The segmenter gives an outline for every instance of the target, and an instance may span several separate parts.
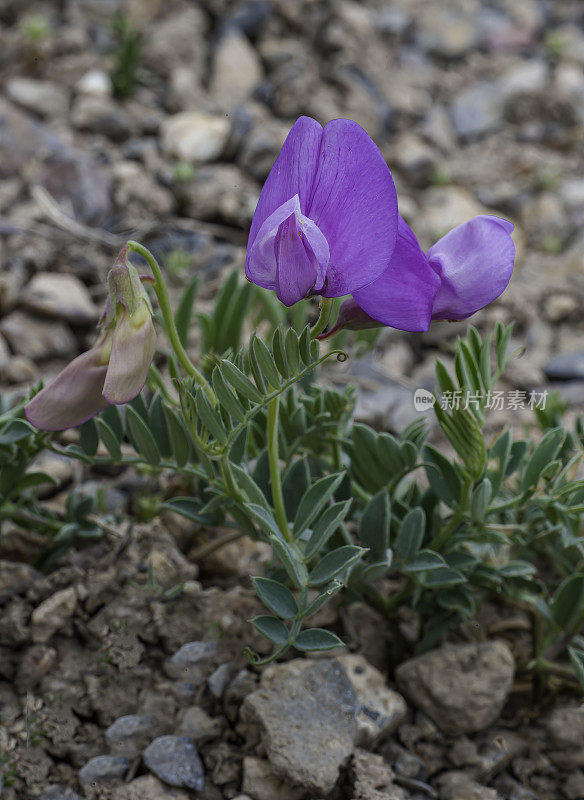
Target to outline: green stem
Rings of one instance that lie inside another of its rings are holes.
[[[153,273],[154,279],[153,287],[158,299],[160,309],[165,325],[167,335],[178,360],[186,373],[202,386],[210,400],[215,404],[215,397],[205,377],[195,366],[189,358],[180,339],[175,322],[166,285],[160,268],[155,258],[149,250],[137,242],[130,239],[127,243],[128,248],[142,256],[148,263]]]
[[[320,311],[319,316],[315,324],[311,330],[311,339],[314,339],[324,331],[330,320],[334,300],[326,298],[322,298],[320,305]]]
[[[173,397],[169,391],[159,370],[152,363],[147,381],[160,390],[166,401],[175,407],[179,407],[179,404],[175,397]]]
[[[471,479],[466,475],[463,483],[461,501],[458,509],[453,514],[447,524],[438,532],[429,545],[429,549],[439,551],[446,543],[450,537],[455,531],[459,524],[463,522],[464,520],[472,485]]]
[[[291,541],[292,537],[289,530],[282,489],[279,459],[279,443],[278,439],[279,427],[279,395],[269,401],[268,406],[268,418],[267,422],[269,469],[273,501],[276,521],[283,536],[286,541]]]

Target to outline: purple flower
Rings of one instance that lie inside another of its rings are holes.
[[[353,297],[342,304],[336,324],[326,336],[331,335],[342,328],[356,329],[372,327],[378,324],[385,325],[408,331],[426,331],[432,320],[460,320],[468,317],[494,300],[505,290],[511,277],[516,250],[510,234],[514,226],[509,222],[494,216],[480,215],[456,227],[443,237],[424,254],[415,236],[400,216],[397,243],[389,265],[381,276],[365,287],[352,292]]]
[[[124,248],[108,276],[109,294],[100,323],[101,333],[95,345],[88,351],[75,358],[53,381],[27,403],[24,409],[27,419],[38,429],[54,431],[79,426],[111,404],[127,403],[139,394],[145,383],[156,348],[156,337],[149,300],[136,270],[126,259],[127,248]]]
[[[312,293],[334,298],[360,289],[379,277],[390,261],[396,242],[398,221],[396,192],[390,172],[378,148],[362,128],[353,121],[340,119],[331,121],[323,128],[312,118],[300,117],[291,130],[263,187],[251,226],[246,257],[246,276],[253,282],[265,288],[275,290],[279,299],[288,307]]]

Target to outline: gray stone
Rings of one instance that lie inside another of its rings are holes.
[[[204,770],[193,740],[186,736],[175,736],[167,735],[156,738],[146,749],[143,754],[144,764],[162,781],[172,786],[188,788],[203,792],[204,787]]]
[[[407,181],[408,185],[420,188],[426,187],[431,181],[435,173],[438,161],[436,152],[429,146],[422,141],[414,134],[407,132],[402,135],[395,144],[395,163],[404,175]]]
[[[45,790],[45,792],[40,796],[39,800],[83,800],[82,797],[73,790],[69,788],[58,785],[54,785]]]
[[[165,154],[192,163],[205,163],[218,159],[224,149],[228,139],[230,130],[230,121],[226,116],[214,115],[203,112],[183,112],[166,118],[163,123],[161,129],[162,147]]]
[[[74,151],[59,152],[50,155],[44,162],[39,179],[42,185],[54,199],[63,205],[65,212],[82,222],[94,226],[100,226],[109,219],[112,210],[110,176],[84,154],[79,154]]]
[[[10,352],[6,341],[4,337],[0,334],[0,373],[4,373],[8,366],[10,359]]]
[[[468,220],[475,215],[490,213],[490,211],[480,204],[468,190],[457,186],[447,186],[443,187],[430,189],[425,192],[421,217],[418,225],[427,236],[428,247],[454,227]]]
[[[149,26],[149,39],[145,54],[148,65],[159,74],[168,75],[173,68],[182,65],[190,65],[195,75],[204,74],[206,61],[206,35],[208,26],[207,17],[204,10],[193,4],[172,13],[167,14],[165,18]]]
[[[60,319],[78,325],[90,325],[96,323],[99,315],[99,311],[93,302],[85,285],[75,275],[47,273],[37,273],[26,287],[23,296],[23,303],[29,310]]]
[[[48,322],[39,320],[18,310],[13,312],[0,322],[0,331],[6,338],[15,354],[24,356],[34,361],[73,355],[76,349],[76,341],[72,332],[64,323],[56,321]]]
[[[91,759],[80,769],[78,774],[79,780],[82,785],[90,784],[94,781],[105,781],[117,778],[122,778],[128,770],[130,764],[129,760],[123,757],[118,757],[103,755]]]
[[[546,721],[546,727],[550,741],[552,747],[560,749],[582,748],[584,740],[584,705],[578,706],[569,706],[556,708],[551,712]]]
[[[249,173],[256,181],[263,182],[266,178],[276,159],[289,131],[289,125],[273,119],[262,120],[252,128],[252,130],[241,138],[239,164],[245,172]]]
[[[294,785],[299,785],[314,793],[326,794],[334,788],[341,767],[352,751],[357,731],[357,716],[359,707],[355,691],[343,667],[334,660],[318,662],[296,675],[292,675],[273,686],[262,688],[245,698],[241,711],[242,722],[260,727],[264,747],[274,773]]]
[[[442,105],[433,105],[424,120],[422,127],[422,132],[425,138],[445,153],[450,153],[456,148],[456,135],[448,112]]]
[[[360,707],[360,711],[357,721],[357,734],[356,743],[363,747],[371,747],[391,734],[405,717],[407,710],[406,703],[401,695],[387,687],[385,679],[381,672],[369,664],[362,655],[351,654],[336,658],[342,664],[355,690]]]
[[[568,800],[580,800],[584,795],[584,772],[581,770],[576,770],[568,776],[563,785],[563,792]]]
[[[390,430],[400,432],[411,422],[419,417],[419,412],[415,410],[413,402],[413,387],[409,388],[404,382],[391,377],[372,356],[365,356],[358,360],[351,361],[343,372],[337,368],[326,375],[335,383],[335,378],[341,385],[346,384],[347,378],[359,388],[354,415],[356,421],[362,422],[380,430]]]
[[[134,161],[126,160],[117,163],[112,169],[112,173],[115,183],[114,197],[118,206],[126,208],[132,203],[139,209],[139,213],[142,217],[144,208],[148,210],[153,216],[165,218],[172,212],[175,204],[174,198],[171,192],[160,184],[144,169],[143,165]]]
[[[3,560],[0,560],[0,602],[4,601],[15,594],[23,594],[37,579],[41,578],[40,573],[28,564]]]
[[[443,58],[454,59],[462,57],[476,45],[477,34],[471,17],[449,9],[429,5],[425,10],[424,14],[419,16],[417,40],[422,47],[430,52]]]
[[[69,102],[69,93],[64,86],[48,81],[43,81],[22,77],[14,77],[6,81],[5,86],[7,96],[17,104],[38,115],[45,118],[63,117],[67,114]]]
[[[394,784],[394,776],[393,772],[381,756],[358,748],[353,757],[352,767],[354,783],[352,793],[352,800],[407,800],[408,796],[402,789]]]
[[[395,773],[400,776],[419,781],[425,781],[428,777],[428,768],[422,758],[396,743],[393,739],[391,739],[379,750],[389,764],[390,763]]]
[[[235,667],[231,662],[227,662],[221,665],[208,677],[208,685],[212,695],[216,698],[221,699],[226,688],[235,672]]]
[[[111,752],[116,755],[120,755],[131,759],[140,754],[144,748],[152,739],[156,732],[158,725],[151,716],[127,715],[118,718],[105,732],[105,737]]]
[[[123,141],[129,137],[132,131],[132,121],[127,111],[108,97],[89,95],[79,95],[74,102],[71,112],[71,122],[73,126],[80,130],[102,135],[116,142]]]
[[[24,265],[22,259],[16,259],[9,263],[3,256],[2,242],[0,239],[0,257],[3,263],[3,268],[0,274],[0,316],[5,316],[14,308],[18,301],[20,293],[26,279],[26,275]],[[0,143],[0,156],[1,154],[1,141]]]
[[[242,790],[256,800],[273,800],[277,798],[281,800],[299,800],[305,796],[305,789],[301,787],[294,787],[281,778],[275,775],[268,760],[249,756],[243,759],[243,775]]]
[[[497,719],[511,689],[514,675],[514,662],[512,654],[507,645],[499,640],[475,644],[447,645],[401,664],[396,671],[396,679],[399,687],[413,704],[425,712],[445,734],[455,736],[484,729]]]
[[[77,595],[74,587],[69,587],[54,593],[33,610],[31,617],[31,629],[33,641],[37,643],[45,643],[56,633],[68,625],[77,607]]]
[[[465,772],[459,771],[448,771],[441,774],[436,780],[440,793],[440,800],[503,800],[495,789],[488,788],[474,781],[471,775]]]
[[[9,384],[14,384],[31,383],[38,379],[38,370],[35,364],[28,358],[24,356],[20,356],[16,355],[11,358],[5,366],[4,371],[4,377]]]
[[[528,61],[523,60],[509,70],[500,80],[499,86],[505,117],[513,122],[529,122],[542,118],[542,112],[546,107],[547,99],[546,95],[549,78],[549,67],[545,61],[533,59]]]
[[[243,103],[252,94],[254,89],[264,75],[261,62],[255,50],[247,38],[237,30],[233,29],[220,39],[215,50],[210,89],[211,93],[216,96],[221,104],[226,107]]]
[[[554,293],[545,298],[543,304],[543,315],[546,320],[553,323],[564,321],[575,315],[580,309],[580,302],[573,294],[567,293]]]
[[[169,677],[187,682],[199,682],[213,670],[212,663],[218,651],[217,645],[213,642],[196,641],[185,644],[169,659],[165,663],[165,671]]]
[[[376,26],[381,33],[390,34],[394,36],[401,36],[407,29],[411,23],[411,18],[404,8],[396,3],[392,3],[385,6],[377,13]]]
[[[494,786],[500,794],[506,800],[541,800],[537,794],[509,776],[505,774],[495,779]]]
[[[211,718],[200,706],[191,706],[182,711],[179,719],[179,723],[176,734],[189,736],[199,745],[220,737],[223,727],[220,718]]]
[[[144,775],[123,786],[117,787],[112,794],[112,800],[189,800],[190,794],[180,789],[167,787],[162,783],[153,775]]]
[[[212,164],[197,169],[194,179],[185,187],[186,209],[189,215],[197,219],[212,219],[220,218],[227,223],[243,227],[251,222],[259,197],[259,190],[255,184],[247,179],[234,164]]]
[[[456,97],[450,109],[451,118],[457,135],[462,139],[477,137],[498,129],[502,121],[500,99],[500,95],[496,87],[485,81],[480,81],[460,92]]]

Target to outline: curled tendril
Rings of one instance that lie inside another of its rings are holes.
[[[287,644],[275,651],[272,655],[262,658],[254,651],[249,647],[244,647],[243,653],[249,664],[253,666],[263,666],[268,664],[275,660],[288,649],[288,644]]]
[[[260,656],[254,651],[249,647],[244,647],[243,654],[250,665],[257,665],[261,660]]]
[[[333,356],[335,356],[338,362],[342,363],[349,359],[349,355],[345,351],[341,350],[331,350],[322,357],[318,363],[322,363]]]

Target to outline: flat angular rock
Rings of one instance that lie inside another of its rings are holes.
[[[167,735],[156,738],[146,749],[143,754],[144,764],[162,781],[172,786],[189,788],[198,791],[204,791],[204,769],[192,738],[185,736],[175,736]]]
[[[113,754],[133,758],[140,754],[146,745],[152,740],[152,736],[156,733],[157,723],[151,716],[125,715],[117,719],[105,732],[105,738]]]
[[[30,111],[42,117],[64,117],[68,111],[69,97],[67,89],[59,84],[48,81],[43,81],[22,77],[13,77],[6,82],[6,93],[11,100]]]
[[[233,104],[240,104],[250,96],[263,75],[261,62],[249,39],[233,28],[219,40],[215,53],[211,83],[211,92],[220,99],[222,103]]]
[[[70,214],[71,207],[76,218],[90,225],[102,224],[111,214],[111,182],[106,170],[100,167],[85,153],[75,149],[52,133],[48,128],[0,97],[0,178],[25,175],[32,182],[38,182],[58,201],[63,201],[66,213]]]
[[[79,325],[88,325],[96,323],[99,315],[99,311],[93,302],[85,285],[76,276],[65,274],[38,273],[32,279],[25,289],[23,296],[23,303],[29,310]]]
[[[197,745],[211,740],[220,738],[222,730],[221,719],[211,717],[200,707],[197,705],[185,708],[181,714],[177,733],[181,735],[185,735],[193,738]]]
[[[368,663],[363,656],[352,654],[338,657],[338,661],[343,665],[356,692],[360,708],[357,724],[358,729],[356,743],[364,747],[368,747],[384,739],[394,731],[406,715],[407,707],[404,698],[397,692],[386,686],[386,682],[382,673]]]
[[[56,592],[40,604],[33,612],[31,618],[32,641],[39,643],[45,643],[58,631],[63,629],[69,622],[77,606],[77,596],[74,587],[70,587]]]
[[[584,380],[584,351],[577,351],[579,352],[561,354],[552,358],[544,367],[545,376],[550,380],[561,381],[580,380]]]
[[[230,122],[225,116],[213,115],[202,112],[183,112],[167,118],[163,123],[161,132],[163,149],[166,154],[185,161],[196,163],[203,163],[216,160],[221,154],[227,142],[230,129]]]
[[[327,794],[335,785],[340,769],[352,751],[357,731],[357,717],[359,706],[356,693],[343,667],[335,660],[318,661],[298,674],[293,674],[274,685],[262,688],[246,697],[241,710],[242,721],[260,729],[265,750],[274,773],[294,785],[299,785],[316,794]]]
[[[46,359],[70,356],[76,351],[77,345],[75,338],[72,332],[63,322],[40,320],[18,310],[13,312],[3,319],[0,324],[0,329],[9,343],[12,349],[17,355],[24,356],[34,361]]]
[[[502,122],[500,95],[496,88],[491,84],[485,81],[480,81],[462,90],[456,97],[450,111],[454,127],[459,137],[463,139],[477,137],[498,129]]]
[[[95,781],[103,781],[123,777],[128,769],[130,764],[127,758],[121,757],[108,756],[104,755],[95,757],[89,760],[81,769],[78,774],[79,780],[82,785],[89,784]]]
[[[213,662],[218,650],[217,645],[213,642],[196,641],[184,644],[165,664],[165,671],[169,677],[187,682],[197,683],[204,679],[213,669]]]
[[[497,719],[512,687],[514,675],[514,662],[512,654],[507,645],[500,641],[491,641],[475,644],[447,645],[401,664],[395,672],[398,686],[415,706],[425,712],[445,734],[452,736],[482,730]]]

